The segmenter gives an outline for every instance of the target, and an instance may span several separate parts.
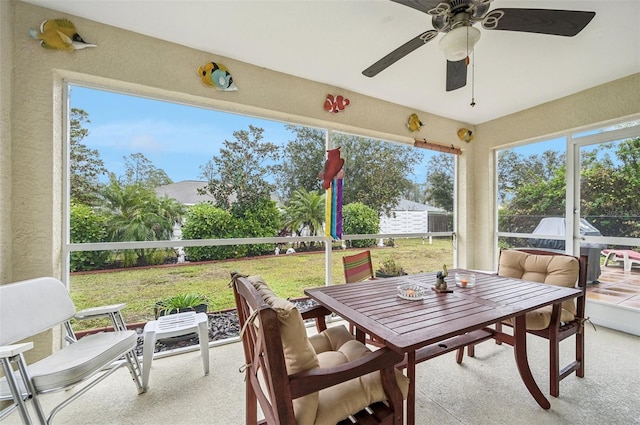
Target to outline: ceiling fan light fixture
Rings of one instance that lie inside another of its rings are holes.
[[[439,45],[440,49],[443,50],[445,56],[448,61],[456,62],[466,58],[473,50],[475,45],[480,40],[481,32],[476,28],[467,25],[463,26],[460,26],[450,31],[441,38]]]

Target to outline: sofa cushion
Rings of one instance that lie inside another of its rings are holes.
[[[515,250],[503,250],[500,255],[498,275],[565,287],[575,287],[579,273],[579,264],[576,258],[563,255],[537,255]],[[538,330],[547,328],[550,322],[552,306],[548,306],[526,314],[527,329]],[[567,322],[573,320],[576,312],[574,299],[563,302],[560,321]],[[506,322],[513,324],[513,319]]]

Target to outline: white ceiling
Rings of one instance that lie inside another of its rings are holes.
[[[577,0],[532,1],[526,0],[494,0],[490,9],[505,7],[559,9],[596,11],[596,17],[575,38],[515,32],[482,30],[482,36],[475,50],[475,108],[471,107],[471,71],[466,87],[453,92],[445,92],[446,61],[437,45],[441,35],[372,78],[362,76],[362,71],[385,55],[426,30],[432,29],[430,16],[413,9],[387,0],[259,1],[167,0],[106,1],[102,0],[22,0],[38,5],[205,51],[234,59],[345,89],[472,124],[477,124],[578,92],[640,71],[640,0],[581,1]],[[79,27],[78,32],[90,43],[92,34],[84,34]],[[629,88],[640,93],[639,87]]]

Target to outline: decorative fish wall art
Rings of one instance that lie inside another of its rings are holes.
[[[468,143],[471,142],[474,138],[473,133],[471,130],[464,128],[460,128],[457,132],[459,139],[463,141]]]
[[[411,132],[415,132],[420,130],[420,128],[424,125],[421,121],[416,113],[412,113],[414,114],[411,114],[406,125],[407,125],[407,127]]]
[[[325,101],[324,105],[324,109],[328,112],[338,113],[339,112],[344,111],[345,107],[349,105],[350,103],[349,99],[345,98],[341,95],[335,96],[331,94],[328,94]]]
[[[30,38],[39,39],[41,47],[49,49],[72,51],[83,49],[89,47],[97,47],[97,45],[85,42],[81,36],[77,32],[74,24],[66,18],[59,18],[61,19],[46,20],[41,23],[39,30],[29,29]]]
[[[226,66],[214,62],[210,62],[202,66],[200,66],[197,71],[200,76],[203,83],[208,86],[213,87],[221,91],[236,91],[238,89],[234,82],[233,77]]]

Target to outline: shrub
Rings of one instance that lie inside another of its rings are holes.
[[[72,243],[87,243],[104,242],[107,236],[106,225],[106,217],[99,215],[90,207],[86,205],[77,203],[72,203],[70,209],[70,239]],[[101,251],[77,251],[71,253],[70,260],[70,271],[82,271],[102,269],[109,257],[109,252]]]
[[[182,228],[182,237],[185,239],[210,239],[229,238],[233,233],[234,221],[230,213],[209,203],[200,203],[191,207],[187,213],[184,224]],[[214,260],[233,258],[235,255],[235,247],[231,246],[201,246],[185,248],[186,255],[191,261]]]
[[[343,233],[348,235],[367,234],[377,234],[379,231],[379,218],[377,213],[371,208],[361,203],[357,202],[343,206]],[[352,247],[360,248],[369,247],[375,245],[375,239],[363,239],[361,240],[350,240]]]
[[[233,237],[245,238],[252,237],[274,237],[278,235],[281,224],[281,215],[273,201],[265,199],[261,201],[245,208],[241,205],[237,205],[232,208],[232,215],[236,223],[237,235]],[[243,256],[255,256],[273,252],[273,243],[265,244],[253,244],[240,246],[238,250],[244,252]]]

